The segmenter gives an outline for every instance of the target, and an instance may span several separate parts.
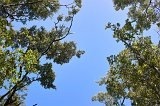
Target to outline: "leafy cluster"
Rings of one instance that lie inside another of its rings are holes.
[[[61,5],[58,0],[0,0],[0,60],[0,89],[4,91],[4,94],[0,94],[0,105],[8,106],[9,105],[20,106],[23,102],[24,97],[23,93],[29,85],[33,82],[38,81],[43,87],[47,89],[51,88],[55,89],[56,88],[53,83],[55,79],[55,74],[52,67],[52,61],[58,64],[68,63],[70,59],[74,56],[81,57],[79,56],[85,52],[83,51],[77,50],[75,42],[71,41],[63,41],[67,36],[71,34],[71,29],[73,22],[74,17],[81,7],[81,0],[76,0],[70,4]],[[48,18],[48,17],[57,17],[53,23],[54,26],[51,31],[46,30],[43,26],[37,29],[37,26],[33,26],[30,28],[23,27],[19,30],[15,30],[13,26],[13,22],[21,22],[25,24],[29,21],[40,20],[44,20]],[[60,15],[57,16],[56,12],[61,12],[59,8],[66,8],[68,14]],[[47,60],[51,60],[50,63],[45,61],[41,62],[42,58]]]
[[[121,51],[118,55],[112,55],[109,57],[107,57],[108,63],[109,61],[110,68],[106,76],[99,81],[99,85],[106,85],[106,92],[101,92],[97,95],[92,98],[95,100],[105,103],[106,106],[114,106],[112,105],[120,106],[124,106],[125,100],[130,100],[132,106],[156,106],[160,105],[160,95],[159,91],[160,87],[160,56],[159,58],[160,52],[160,46],[156,44],[152,41],[150,36],[143,36],[143,32],[150,29],[152,25],[156,25],[159,29],[160,19],[160,1],[156,0],[129,0],[131,1],[125,0],[113,0],[114,5],[116,10],[123,9],[127,6],[129,10],[128,13],[128,17],[125,22],[125,24],[121,27],[120,23],[114,24],[109,23],[105,28],[110,28],[114,32],[112,37],[116,38],[117,42],[121,42],[125,45],[125,49]]]

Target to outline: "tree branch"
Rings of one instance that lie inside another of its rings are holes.
[[[123,106],[125,99],[125,97],[123,97],[123,99],[121,103],[121,106]]]
[[[1,12],[6,14],[8,15],[4,18],[10,17],[11,19],[20,20],[24,20],[25,22],[25,19],[21,18],[23,19],[19,18],[15,18],[17,17],[21,17],[17,15],[12,14],[7,11],[7,8],[16,7],[17,6],[21,6],[32,5],[38,3],[43,2],[43,0],[39,0],[37,1],[29,2],[17,3],[13,4],[15,3],[9,4],[0,4],[0,8],[1,6],[2,8],[0,11],[3,11]],[[71,4],[57,5],[59,6],[63,6],[67,8],[72,8],[70,7],[69,6],[75,3],[69,3]],[[29,16],[24,14],[22,15],[21,16],[25,17]],[[49,2],[50,1],[47,1],[51,4],[54,2],[57,2],[55,1]]]
[[[18,6],[31,5],[38,3],[43,2],[43,0],[37,0],[39,1],[27,2],[22,3],[18,3],[12,4],[14,3],[10,4],[0,4],[0,6],[2,6],[8,8]],[[75,4],[73,3],[69,3],[71,4],[61,4],[58,6],[63,6],[67,8],[71,5]],[[53,1],[49,3],[55,2],[57,1]],[[48,2],[49,2],[49,1],[48,0]]]
[[[18,89],[17,89],[19,84],[21,84],[24,80],[28,74],[28,71],[24,76],[23,74],[23,78],[18,82],[17,81],[17,85],[16,83],[12,88],[13,89],[11,89],[6,93],[0,97],[0,103],[7,95],[11,94],[11,95],[7,100],[5,104],[6,104],[10,101],[9,100],[14,94]],[[21,88],[21,87],[20,86],[20,88]]]
[[[124,40],[121,39],[122,42],[130,48],[133,52],[134,53],[138,56],[137,59],[142,61],[145,62],[146,62],[146,60],[140,56],[140,55],[137,51],[136,49],[135,49],[129,44]],[[156,68],[156,67],[150,64],[146,64],[149,66],[157,72],[158,72],[159,77],[160,75],[160,70]]]
[[[30,5],[35,4],[41,2],[43,2],[43,0],[38,0],[40,1],[27,2],[21,3],[9,4],[4,4],[6,5],[2,4],[0,6],[6,7],[4,8],[9,8],[15,6],[17,6],[22,5],[20,6],[26,5]]]
[[[73,14],[69,28],[65,36],[62,37],[58,39],[53,39],[49,44],[45,50],[41,53],[41,55],[38,60],[42,57],[41,56],[48,52],[48,51],[54,42],[56,42],[62,40],[67,37],[70,33],[71,28],[73,23],[73,19],[74,15]]]

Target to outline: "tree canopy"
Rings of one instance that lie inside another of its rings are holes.
[[[124,106],[125,100],[131,101],[131,106],[156,106],[160,105],[160,91],[159,93],[160,85],[160,43],[156,44],[152,41],[151,37],[157,35],[148,36],[144,35],[144,32],[152,28],[152,26],[157,27],[157,33],[159,36],[160,22],[160,0],[113,0],[114,6],[117,11],[122,10],[126,8],[128,9],[128,17],[125,21],[124,25],[108,23],[106,27],[107,29],[110,28],[113,32],[113,36],[117,41],[123,43],[126,48],[116,55],[112,55],[107,58],[110,68],[106,76],[99,81],[99,85],[105,85],[107,91],[98,93],[97,95],[92,98],[94,101],[98,101],[103,103],[107,106]]]
[[[76,45],[74,41],[66,41],[64,40],[67,36],[71,34],[71,29],[73,22],[74,17],[78,12],[81,7],[81,0],[76,0],[69,4],[61,4],[59,0],[0,0],[0,88],[3,92],[3,94],[0,94],[0,105],[5,106],[13,105],[18,106],[24,104],[24,100],[26,95],[26,90],[28,86],[34,82],[39,82],[46,89],[50,89],[50,88],[54,89],[57,87],[53,84],[55,79],[55,73],[52,66],[52,62],[60,64],[68,63],[73,56],[79,57],[85,52],[77,49]],[[19,22],[25,24],[28,22],[31,22],[35,20],[45,20],[50,17],[53,17],[55,22],[53,22],[53,28],[49,31],[42,26],[41,27],[33,26],[29,28],[22,26],[18,31],[14,27],[13,22]],[[66,10],[66,12],[62,13],[61,9]],[[56,13],[60,13],[59,15]],[[42,62],[42,60],[46,60]]]

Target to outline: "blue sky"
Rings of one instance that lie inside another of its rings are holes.
[[[104,87],[99,87],[96,81],[100,80],[100,78],[104,76],[109,68],[108,63],[106,57],[112,54],[117,54],[121,49],[122,51],[123,46],[115,41],[112,37],[112,31],[108,30],[105,30],[105,23],[110,22],[116,23],[117,22],[123,23],[127,16],[125,11],[116,12],[113,7],[112,0],[83,0],[82,7],[80,11],[76,16],[74,20],[74,24],[71,30],[75,33],[66,39],[72,40],[76,42],[79,49],[85,50],[86,53],[79,59],[74,57],[68,64],[60,65],[54,64],[53,67],[56,73],[56,78],[55,85],[57,86],[57,90],[46,90],[36,83],[34,83],[29,87],[28,91],[28,95],[26,101],[26,106],[31,106],[34,104],[38,104],[38,106],[103,106],[103,104],[96,102],[92,102],[90,98],[100,91],[105,91]],[[43,25],[49,29],[51,25],[49,19],[45,22],[41,22],[35,21],[34,24]]]
[[[57,90],[46,90],[36,83],[34,83],[29,87],[28,91],[28,95],[26,101],[26,106],[31,106],[34,104],[38,104],[38,106],[103,106],[103,104],[96,102],[91,101],[92,96],[99,92],[104,90],[104,87],[99,87],[96,81],[97,81],[106,74],[109,67],[107,62],[106,57],[112,54],[116,54],[122,49],[123,45],[115,43],[117,42],[112,37],[112,32],[108,30],[105,30],[105,24],[108,22],[123,22],[126,17],[125,12],[116,12],[113,7],[112,0],[100,0],[102,1],[97,0],[93,1],[94,0],[83,0],[82,7],[80,11],[76,16],[74,20],[74,24],[71,30],[76,33],[67,38],[76,42],[79,49],[85,50],[86,53],[79,59],[74,57],[68,64],[60,65],[54,64],[53,68],[56,73],[56,78],[55,85],[57,86]],[[45,22],[39,23],[38,21],[33,24],[41,24],[49,28],[51,25],[49,19]]]

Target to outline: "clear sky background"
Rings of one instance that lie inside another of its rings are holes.
[[[110,22],[116,23],[117,22],[123,23],[127,16],[125,11],[121,11],[117,12],[114,9],[113,5],[112,0],[83,0],[82,8],[81,8],[80,12],[76,15],[72,29],[72,32],[76,32],[74,34],[69,36],[67,39],[72,40],[76,42],[79,49],[85,50],[85,54],[79,59],[75,57],[68,64],[60,65],[54,64],[53,67],[56,73],[56,77],[55,84],[58,90],[46,90],[37,83],[34,83],[29,87],[26,102],[26,106],[31,106],[35,104],[39,104],[36,106],[103,106],[103,104],[96,102],[92,102],[91,99],[94,95],[101,91],[105,91],[105,88],[98,86],[97,81],[106,74],[109,67],[106,57],[115,54],[119,53],[119,51],[123,49],[123,45],[119,43],[118,44],[112,36],[112,31],[108,30],[105,30],[105,23]],[[48,21],[42,22],[36,21],[32,24],[43,25],[47,28],[51,28],[52,24],[51,20],[46,20]],[[20,27],[19,25],[14,27]]]
[[[60,65],[54,64],[53,68],[56,73],[56,77],[55,84],[58,90],[46,90],[36,83],[34,83],[29,87],[26,102],[26,106],[31,106],[34,104],[38,104],[38,106],[103,106],[103,104],[96,102],[92,102],[91,99],[94,95],[101,91],[105,91],[104,87],[100,87],[96,82],[107,73],[107,71],[109,68],[108,63],[106,57],[117,53],[121,50],[123,46],[117,43],[112,37],[112,31],[108,30],[105,30],[105,26],[107,22],[121,22],[123,23],[126,17],[126,12],[115,12],[113,5],[112,0],[83,0],[82,5],[80,12],[76,15],[72,29],[72,32],[76,32],[74,34],[69,36],[67,39],[72,40],[76,42],[79,49],[85,50],[85,54],[79,59],[75,57],[68,64]],[[51,28],[52,24],[51,20],[48,20],[44,22],[35,21],[33,24],[43,25],[48,28]]]

